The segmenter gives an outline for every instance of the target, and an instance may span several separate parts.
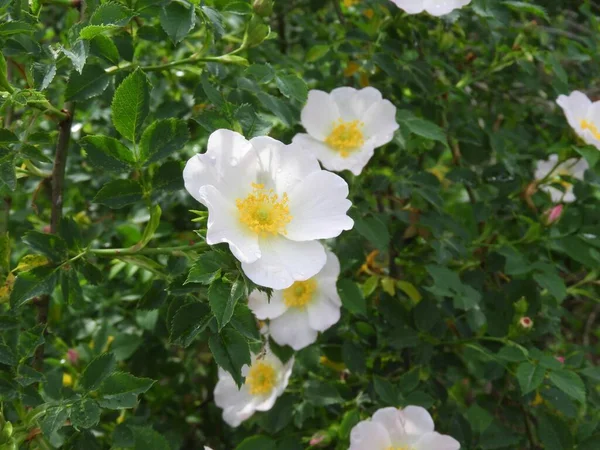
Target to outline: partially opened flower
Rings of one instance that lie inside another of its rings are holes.
[[[600,102],[592,102],[586,95],[579,91],[574,91],[568,96],[562,95],[558,97],[557,103],[563,110],[569,124],[580,137],[588,144],[600,149]]]
[[[234,256],[241,261],[243,271],[256,284],[276,289],[285,289],[297,281],[304,281],[314,276],[325,265],[326,257],[324,246],[317,240],[336,237],[344,230],[352,229],[353,221],[346,213],[352,203],[347,199],[348,185],[341,177],[321,169],[316,159],[293,144],[288,146],[268,137],[257,137],[248,141],[240,134],[227,130],[217,130],[209,137],[207,153],[193,156],[188,162],[183,173],[186,188],[192,196],[207,207],[209,212],[206,242],[211,245],[226,242]]]
[[[589,166],[586,160],[582,158],[581,159],[571,158],[559,164],[559,160],[558,155],[552,154],[547,161],[538,161],[535,173],[535,179],[543,182],[539,188],[550,195],[554,203],[564,202],[568,203],[573,202],[576,198],[573,191],[573,185],[571,182],[571,178],[582,180],[585,172]],[[552,185],[553,184],[562,186],[562,190]]]
[[[214,395],[216,405],[223,409],[223,420],[232,427],[236,427],[249,418],[257,411],[269,411],[274,405],[277,398],[281,396],[288,384],[291,375],[294,362],[293,357],[284,365],[269,349],[262,355],[252,355],[252,361],[250,366],[246,365],[242,368],[242,373],[245,377],[245,384],[239,389],[229,373],[219,367],[219,380],[215,388]]]
[[[397,409],[392,407],[380,409],[373,415],[372,419],[360,422],[351,430],[350,445],[349,450],[388,450],[392,449],[413,450],[460,450],[460,443],[450,436],[440,434],[434,431],[434,423],[430,415],[424,408],[417,406],[408,406],[403,409]]]
[[[454,10],[462,7],[470,3],[472,0],[390,0],[395,4],[409,14],[416,14],[424,12],[424,11],[434,16],[440,16],[448,14]]]
[[[370,87],[359,90],[348,87],[342,87],[333,90],[330,94],[317,90],[310,90],[307,102],[301,113],[301,121],[308,134],[297,134],[292,142],[301,144],[306,150],[316,156],[326,169],[336,171],[349,170],[356,175],[359,175],[374,153],[374,149],[390,142],[399,126],[396,121],[396,108],[390,101],[382,99],[381,93],[377,89]]]
[[[306,281],[298,281],[285,290],[274,290],[269,300],[266,293],[257,290],[251,293],[248,304],[258,319],[263,320],[270,319],[269,332],[274,341],[281,345],[289,345],[295,350],[299,350],[315,342],[319,331],[324,331],[339,321],[340,315],[341,301],[337,291],[336,285],[340,270],[339,259],[331,252],[327,250],[327,262],[323,268],[318,274]]]

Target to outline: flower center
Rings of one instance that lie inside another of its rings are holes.
[[[263,184],[252,183],[253,191],[244,199],[237,199],[236,203],[239,213],[239,220],[251,230],[259,234],[286,234],[286,225],[291,221],[292,217],[289,212],[288,197],[285,192],[281,198],[272,190],[266,190]]]
[[[303,308],[312,300],[314,293],[317,287],[317,283],[312,279],[304,281],[297,281],[291,286],[283,291],[283,296],[286,306],[290,307]]]
[[[276,380],[276,370],[269,364],[262,361],[257,361],[251,367],[246,378],[246,383],[249,387],[250,394],[255,395],[262,395],[270,393],[273,388],[274,388]]]
[[[582,130],[589,130],[596,139],[600,140],[600,132],[596,126],[588,121],[584,119],[580,123]]]
[[[364,144],[364,136],[361,129],[364,125],[364,124],[358,120],[345,122],[340,119],[336,126],[333,129],[330,135],[325,139],[325,143],[330,147],[337,151],[345,158],[349,156],[350,152],[359,148]]]

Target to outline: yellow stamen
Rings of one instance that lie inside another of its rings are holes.
[[[350,7],[355,5],[359,3],[360,0],[343,0],[343,2],[346,7]]]
[[[72,386],[73,382],[73,379],[71,375],[67,373],[63,373],[63,386],[68,387]]]
[[[264,185],[252,183],[253,191],[244,199],[237,199],[236,203],[239,213],[239,220],[255,233],[262,234],[286,234],[286,227],[292,218],[289,211],[288,202],[288,197],[285,192],[281,198],[272,190],[265,190]]]
[[[297,281],[290,287],[284,290],[283,294],[284,302],[289,307],[304,308],[313,298],[314,293],[317,287],[317,283],[312,279],[304,281]]]
[[[365,124],[357,120],[346,122],[340,120],[334,128],[329,136],[325,139],[325,143],[338,152],[345,158],[349,156],[352,151],[361,147],[364,143],[364,136],[361,129]]]
[[[581,126],[582,130],[589,130],[596,139],[600,140],[600,132],[596,126],[592,123],[584,119],[582,120],[581,121]]]
[[[257,361],[251,366],[248,374],[246,377],[246,383],[249,387],[250,394],[255,395],[262,395],[270,393],[275,386],[276,380],[276,371],[271,365],[263,361]]]

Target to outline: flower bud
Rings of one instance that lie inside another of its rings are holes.
[[[257,16],[253,16],[248,25],[243,39],[242,48],[249,48],[257,46],[263,42],[267,38],[270,33],[270,27],[264,23],[262,19]]]
[[[253,7],[254,13],[261,17],[267,17],[271,15],[273,10],[274,0],[254,0],[252,7]]]
[[[520,318],[519,323],[520,326],[525,329],[531,329],[533,326],[533,322],[531,318],[527,316],[525,316]]]
[[[78,351],[72,348],[67,351],[67,357],[68,361],[72,364],[77,364],[79,357]]]
[[[545,212],[543,216],[545,225],[549,226],[557,222],[561,217],[563,212],[564,206],[565,205],[559,204],[550,209]]]

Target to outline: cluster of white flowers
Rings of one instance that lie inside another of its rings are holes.
[[[268,333],[275,342],[299,350],[315,342],[318,335],[339,321],[341,302],[336,286],[341,264],[335,254],[325,248],[320,240],[334,238],[353,227],[353,220],[346,214],[351,205],[348,186],[344,179],[320,167],[319,162],[328,170],[339,171],[348,170],[358,176],[374,154],[375,149],[389,143],[398,127],[395,106],[371,86],[360,90],[342,86],[329,93],[317,90],[310,91],[300,119],[307,133],[296,135],[289,146],[268,137],[259,137],[248,140],[231,130],[217,130],[210,136],[206,153],[193,156],[186,165],[183,176],[187,191],[209,210],[206,241],[209,245],[227,243],[248,278],[258,285],[273,289],[271,297],[259,289],[249,294],[248,304],[258,320],[269,320]],[[234,428],[258,411],[268,411],[287,387],[294,363],[293,357],[284,364],[267,346],[260,355],[252,355],[251,364],[243,367],[244,384],[239,389],[230,373],[220,369],[214,402],[223,410],[223,420]],[[432,419],[423,408],[410,406],[402,410],[387,408],[374,413],[373,420],[359,423],[352,431],[351,450],[402,449],[456,450],[461,446],[452,438],[435,433]],[[442,15],[467,4],[471,0],[393,0],[399,7],[412,14],[425,11],[433,15]]]

